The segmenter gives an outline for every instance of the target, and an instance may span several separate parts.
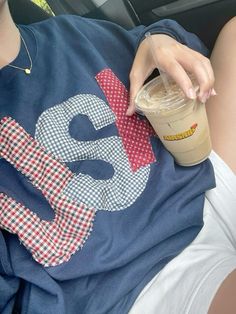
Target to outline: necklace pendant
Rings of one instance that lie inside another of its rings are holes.
[[[27,68],[24,70],[27,75],[31,74],[31,70]]]

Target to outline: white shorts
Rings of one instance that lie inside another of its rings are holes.
[[[216,188],[207,192],[206,195],[204,209],[204,226],[193,242],[175,258],[163,268],[143,290],[138,297],[129,313],[130,314],[207,314],[211,303],[217,291],[224,280],[236,267],[236,176],[217,154],[213,152],[210,157],[215,171],[216,181]]]

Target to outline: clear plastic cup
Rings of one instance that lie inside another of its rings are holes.
[[[144,85],[137,95],[135,101],[137,111],[143,113],[147,118],[165,147],[173,156],[178,164],[185,166],[192,166],[200,163],[208,157],[212,149],[206,112],[204,104],[196,100],[187,99],[177,85],[173,82],[171,82],[170,87],[167,93],[159,76]]]

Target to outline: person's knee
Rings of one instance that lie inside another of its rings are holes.
[[[229,20],[224,26],[222,30],[222,33],[225,33],[229,35],[236,36],[236,16],[235,16]]]

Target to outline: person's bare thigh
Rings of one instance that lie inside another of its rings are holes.
[[[217,96],[211,98],[206,104],[211,134],[213,148],[218,155],[229,165],[232,170],[236,173],[236,18],[235,18],[225,25],[218,38],[211,57],[212,64],[215,75],[215,89],[217,93]]]
[[[222,30],[218,38],[212,54],[211,59],[216,80],[215,84],[215,88],[218,95],[210,99],[206,104],[212,140],[213,148],[218,155],[227,163],[234,173],[236,173],[236,18],[233,18]],[[223,282],[217,292],[211,304],[208,314],[236,314],[236,270],[234,270]]]
[[[217,292],[215,296],[208,312],[208,314],[235,314],[236,312],[236,270],[234,270],[224,281]]]

